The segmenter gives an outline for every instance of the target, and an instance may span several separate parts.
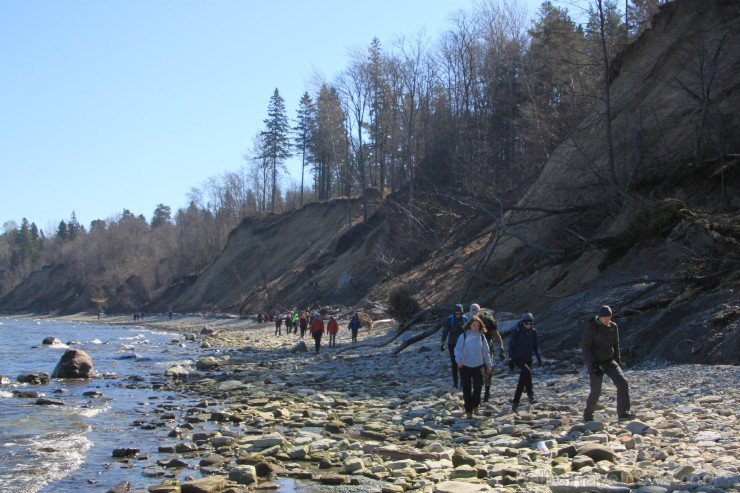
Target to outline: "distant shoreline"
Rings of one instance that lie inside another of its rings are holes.
[[[99,319],[97,314],[83,313],[65,315],[55,314],[21,313],[16,314],[8,313],[0,313],[0,319],[15,319],[19,318],[68,322],[94,323],[108,325],[122,325],[139,326],[148,328],[173,332],[191,333],[200,331],[205,327],[218,330],[228,329],[239,330],[262,327],[252,318],[246,318],[234,316],[224,316],[196,314],[173,314],[172,320],[167,313],[157,313],[145,314],[144,318],[134,321],[132,315],[102,315]]]

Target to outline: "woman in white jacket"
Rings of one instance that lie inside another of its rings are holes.
[[[476,316],[469,319],[464,326],[465,330],[458,339],[454,351],[455,357],[460,373],[465,410],[467,419],[472,419],[473,413],[477,415],[480,403],[480,396],[483,383],[483,372],[492,373],[492,365],[489,346],[484,334],[486,330],[484,322]]]

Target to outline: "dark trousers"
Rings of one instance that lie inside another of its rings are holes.
[[[336,334],[334,333],[329,333],[329,341],[330,347],[335,347],[336,345]]]
[[[517,384],[513,401],[515,403],[519,403],[523,391],[526,391],[528,396],[533,396],[532,371],[531,369],[532,365],[532,361],[514,360],[515,365],[519,368],[520,372],[519,379]]]
[[[278,336],[282,335],[281,334],[281,330],[282,326],[280,325],[276,325],[275,331],[275,335]]]
[[[614,360],[608,362],[599,364],[604,372],[612,381],[616,387],[617,393],[617,412],[618,416],[630,411],[630,401],[628,384],[621,368]],[[594,372],[592,367],[588,364],[588,371],[590,383],[590,391],[584,412],[584,418],[591,420],[601,393],[603,380],[603,375],[598,375]]]
[[[463,366],[460,370],[460,377],[462,388],[464,402],[464,406],[466,413],[472,412],[474,408],[478,407],[480,404],[480,395],[483,382],[483,366],[471,367]]]
[[[352,338],[352,342],[355,343],[357,342],[358,330],[359,329],[353,329],[351,330]]]
[[[458,368],[454,352],[454,346],[448,345],[448,352],[450,357],[452,377],[454,386],[457,387],[458,385]]]
[[[316,332],[311,334],[315,341],[315,352],[318,353],[320,349],[321,344],[321,340],[323,333],[321,332]]]

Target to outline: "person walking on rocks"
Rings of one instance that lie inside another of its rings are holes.
[[[490,350],[487,340],[484,335],[486,328],[483,322],[479,317],[475,316],[467,321],[464,326],[464,331],[457,340],[454,351],[457,366],[460,373],[465,411],[467,419],[471,419],[474,414],[478,415],[484,373],[487,375],[492,373],[492,364]]]
[[[457,303],[454,308],[453,313],[447,320],[443,328],[441,339],[441,351],[445,352],[445,340],[447,340],[447,348],[451,363],[451,370],[454,388],[459,388],[458,371],[458,366],[456,360],[454,351],[458,338],[464,331],[463,327],[467,321],[467,317],[463,313],[463,306]]]
[[[355,311],[347,327],[351,330],[351,335],[352,343],[355,344],[357,343],[358,332],[361,326],[361,324],[358,313]]]
[[[316,312],[314,315],[309,327],[310,332],[315,341],[315,351],[317,355],[320,350],[321,343],[321,339],[324,332],[324,323],[319,312]]]
[[[282,328],[283,320],[281,315],[280,314],[276,314],[274,318],[275,326],[275,335],[277,336],[281,336],[282,334]]]
[[[532,354],[536,356],[539,367],[542,363],[542,358],[538,344],[538,334],[533,325],[533,314],[528,312],[523,314],[521,320],[511,334],[508,347],[509,359],[509,367],[513,372],[516,367],[520,370],[520,374],[512,403],[512,411],[516,412],[522,394],[525,390],[530,404],[536,403],[533,392],[532,373]]]
[[[305,335],[305,333],[308,327],[308,321],[306,316],[303,312],[299,316],[299,320],[298,320],[300,331],[300,335],[301,339],[303,339]]]
[[[503,340],[499,332],[497,323],[492,311],[481,311],[479,304],[473,303],[470,308],[470,317],[479,316],[483,322],[486,330],[483,333],[487,340],[490,350],[491,359],[493,360],[494,350],[494,340],[499,348],[499,358],[502,362],[505,358],[505,354]],[[484,395],[482,399],[483,402],[488,402],[490,397],[490,389],[492,382],[493,371],[484,374],[484,384],[485,388]]]
[[[584,412],[584,421],[593,421],[595,409],[601,393],[604,374],[608,375],[615,385],[617,393],[617,415],[620,420],[631,419],[635,417],[630,411],[629,387],[621,367],[619,339],[619,332],[617,324],[612,321],[612,309],[608,306],[602,306],[599,310],[597,315],[589,320],[589,324],[583,335],[582,344],[582,349],[590,384],[590,391]]]
[[[327,330],[329,334],[329,343],[330,347],[336,347],[336,336],[338,332],[339,328],[338,322],[331,315],[327,325]]]

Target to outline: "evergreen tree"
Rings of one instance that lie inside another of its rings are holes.
[[[56,238],[60,240],[65,240],[69,238],[69,233],[68,228],[66,223],[63,219],[59,224],[57,229]]]
[[[86,232],[84,227],[78,221],[76,217],[76,213],[73,211],[71,214],[70,220],[67,224],[67,237],[71,240],[75,239],[78,235],[82,235]]]
[[[300,153],[302,161],[301,173],[300,196],[300,206],[303,206],[304,183],[305,167],[312,161],[312,157],[310,153],[311,148],[310,144],[315,137],[316,129],[316,107],[307,91],[303,93],[297,112],[296,125],[293,130],[295,131],[295,144],[296,148]]]
[[[151,228],[154,229],[166,223],[171,221],[171,207],[159,203],[155,209],[151,223]]]
[[[261,132],[263,139],[263,152],[270,164],[272,193],[271,204],[271,212],[275,213],[275,195],[277,191],[278,168],[284,169],[284,161],[291,156],[291,149],[289,137],[289,131],[290,129],[285,107],[284,99],[280,95],[277,87],[272,96],[268,105],[268,118],[262,121],[266,124],[266,130]]]

